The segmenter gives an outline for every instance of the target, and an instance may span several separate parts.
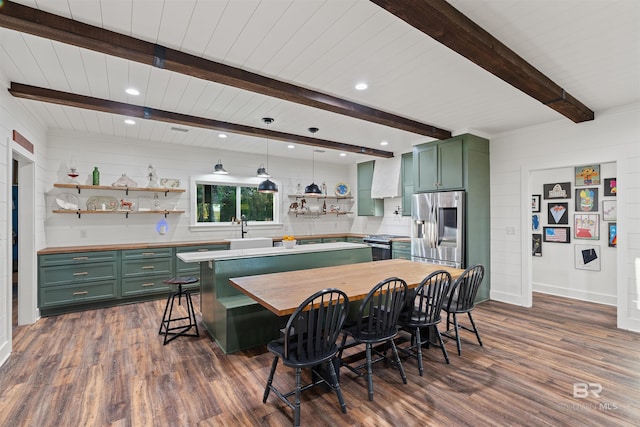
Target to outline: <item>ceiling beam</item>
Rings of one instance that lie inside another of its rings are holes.
[[[390,113],[268,77],[223,64],[83,23],[6,0],[0,10],[0,26],[22,32],[160,68],[257,93],[394,128],[438,139],[446,139],[451,137],[451,132]]]
[[[594,112],[498,40],[444,0],[370,0],[415,28],[448,47],[511,85],[577,123],[594,120]]]
[[[64,92],[12,82],[9,89],[10,94],[16,97],[31,100],[127,116],[195,127],[223,131],[255,137],[261,137],[290,143],[294,143],[386,158],[394,157],[392,152],[349,144],[314,138],[237,124],[161,110],[103,99]]]

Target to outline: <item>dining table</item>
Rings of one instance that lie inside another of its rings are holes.
[[[238,289],[278,316],[290,315],[308,297],[318,291],[328,288],[336,288],[345,292],[350,301],[362,300],[377,283],[391,277],[396,277],[404,280],[410,289],[417,287],[422,280],[431,273],[440,270],[448,271],[454,280],[463,273],[463,269],[440,265],[399,259],[376,261],[274,273],[230,278],[229,282]]]

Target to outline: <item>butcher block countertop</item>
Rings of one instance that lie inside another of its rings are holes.
[[[444,270],[449,272],[454,280],[463,273],[463,269],[399,259],[388,260],[335,266],[268,274],[229,278],[231,284],[272,312],[279,316],[289,315],[308,297],[314,293],[327,287],[338,288],[346,293],[350,301],[362,300],[374,286],[381,281],[394,276],[405,280],[409,288],[414,288],[429,274],[438,270]]]
[[[178,247],[204,245],[226,244],[230,243],[226,240],[222,239],[217,241],[200,241],[178,242],[130,243],[119,244],[97,245],[68,246],[64,247],[50,247],[38,251],[38,255],[56,254],[63,253],[89,252],[119,250],[142,249],[148,249],[164,247]],[[305,240],[323,238],[332,238],[349,237],[362,238],[366,235],[348,233],[346,234],[328,234],[306,235],[295,236],[299,240]],[[274,237],[272,241],[277,242],[281,241],[281,237]]]

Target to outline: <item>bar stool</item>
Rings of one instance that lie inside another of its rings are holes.
[[[164,340],[163,345],[165,345],[179,336],[199,336],[199,333],[190,291],[188,290],[183,291],[182,285],[197,283],[200,279],[193,277],[178,277],[165,280],[162,283],[178,287],[177,291],[172,292],[168,297],[163,316],[159,331],[159,335],[164,335]],[[181,298],[184,294],[187,307],[187,316],[172,319],[174,302],[177,296],[179,305],[181,305]],[[187,333],[191,328],[195,328],[195,333]],[[177,326],[170,326],[174,322],[182,323]],[[188,320],[188,324],[179,321]]]

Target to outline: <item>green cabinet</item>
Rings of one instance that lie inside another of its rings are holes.
[[[402,216],[411,216],[412,204],[412,196],[414,192],[413,177],[413,152],[403,153],[401,157],[401,175],[402,197]]]
[[[329,238],[322,238],[322,242],[325,243],[345,242],[346,242],[346,237],[331,237]]]
[[[308,239],[297,239],[297,244],[301,245],[310,244],[316,244],[323,243],[323,239],[321,238],[310,238]]]
[[[415,146],[413,151],[414,183],[414,193],[423,192],[453,190],[464,190],[466,194],[465,235],[465,266],[480,264],[485,265],[485,275],[476,299],[478,301],[489,299],[490,289],[490,153],[488,140],[471,134],[463,134],[447,140],[432,142]]]
[[[415,192],[422,192],[464,189],[463,156],[463,136],[452,138],[448,140],[432,142],[415,146],[413,152],[413,184]]]
[[[117,297],[118,293],[119,274],[118,251],[100,251],[98,252],[86,252],[43,255],[38,258],[39,272],[38,305],[44,315],[50,310],[54,310],[59,307],[64,307],[68,311],[86,304],[111,300]]]
[[[173,277],[174,267],[174,252],[173,248],[168,247],[166,248],[161,248],[134,250],[124,250],[121,252],[122,264],[122,281],[121,296],[125,297],[145,295],[159,293],[165,293],[171,289],[168,285],[164,284],[163,280]]]
[[[359,237],[353,237],[349,236],[347,237],[346,238],[346,242],[353,243],[360,243],[360,244],[364,243],[364,242],[363,238]]]
[[[371,199],[371,193],[373,174],[375,164],[374,160],[357,164],[357,212],[358,216],[383,216],[384,212],[384,199]]]
[[[396,259],[400,259],[411,260],[411,242],[403,241],[392,241],[392,258]]]

